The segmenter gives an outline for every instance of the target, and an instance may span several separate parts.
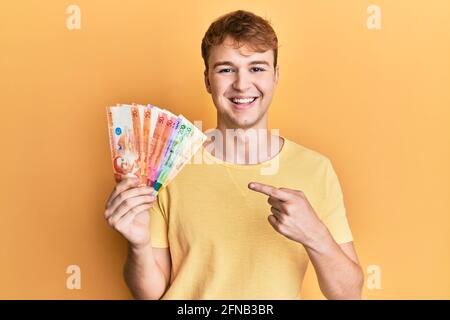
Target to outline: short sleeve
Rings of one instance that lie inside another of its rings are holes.
[[[149,210],[150,218],[150,235],[152,247],[159,248],[169,248],[168,233],[168,217],[166,208],[168,207],[164,205],[166,198],[166,192],[160,192],[156,200],[152,206]]]
[[[334,169],[329,159],[327,159],[325,178],[325,196],[323,208],[323,212],[320,214],[323,223],[324,223],[337,243],[340,244],[353,241],[352,233],[347,219],[346,210],[344,203],[343,195],[339,181]]]

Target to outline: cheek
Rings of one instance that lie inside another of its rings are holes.
[[[229,86],[230,85],[230,81],[228,79],[220,77],[214,77],[214,75],[211,79],[211,90],[218,95],[220,95],[224,93]]]
[[[275,84],[272,79],[265,79],[261,81],[260,81],[257,86],[258,90],[263,93],[264,97],[268,97],[272,96],[273,91],[275,87]]]

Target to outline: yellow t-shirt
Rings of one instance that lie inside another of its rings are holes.
[[[280,152],[273,159],[254,165],[243,165],[220,161],[201,146],[191,163],[187,164],[168,186],[161,190],[150,212],[151,246],[161,248],[170,247],[172,265],[170,285],[161,299],[301,299],[300,290],[309,259],[303,245],[285,237],[274,230],[267,219],[271,212],[266,195],[247,189],[248,182],[254,181],[303,191],[317,214],[326,226],[338,244],[353,241],[347,219],[340,184],[330,161],[327,157],[283,137],[284,143]]]

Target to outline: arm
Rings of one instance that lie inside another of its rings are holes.
[[[146,299],[157,300],[161,298],[168,286],[170,278],[170,253],[168,248],[152,248],[149,244],[142,248],[129,245],[127,260],[124,267],[124,278],[132,294],[135,299]]]
[[[353,243],[350,242],[339,245],[335,242],[328,230],[323,225],[323,232],[308,246],[304,246],[315,269],[321,291],[327,299],[361,299],[361,294],[364,281],[364,276],[354,249]]]

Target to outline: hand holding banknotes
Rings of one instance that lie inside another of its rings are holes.
[[[148,244],[150,240],[149,219],[150,219],[148,211],[152,205],[156,198],[151,195],[153,188],[148,186],[140,187],[138,178],[127,178],[118,183],[110,195],[105,206],[104,216],[108,223],[112,227],[128,240],[133,247],[143,247]]]

